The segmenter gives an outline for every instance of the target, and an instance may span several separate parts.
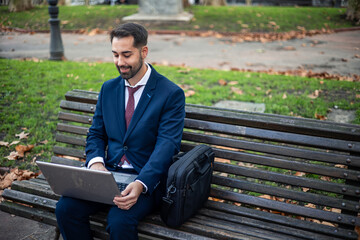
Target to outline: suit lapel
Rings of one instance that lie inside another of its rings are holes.
[[[120,76],[120,80],[117,88],[116,89],[116,100],[117,98],[116,105],[116,115],[118,119],[117,123],[118,121],[121,136],[125,136],[126,131],[125,114],[125,90],[124,81]]]
[[[143,92],[136,108],[132,117],[129,127],[126,132],[124,141],[126,140],[128,136],[129,136],[139,120],[141,119],[141,117],[146,109],[153,96],[157,80],[156,73],[155,69],[149,64],[149,65],[152,69],[151,68],[151,73],[148,81]]]

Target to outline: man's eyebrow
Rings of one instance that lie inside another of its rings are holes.
[[[128,50],[130,51],[124,51],[120,53],[122,54],[132,53],[132,51]],[[112,51],[113,53],[118,54],[119,54],[119,53],[113,50]]]

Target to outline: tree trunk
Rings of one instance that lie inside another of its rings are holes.
[[[32,8],[32,1],[30,0],[10,0],[9,5],[9,11],[12,12],[18,12],[28,10]]]
[[[223,6],[227,5],[226,0],[204,0],[204,5],[209,6]]]
[[[346,16],[347,14],[347,19],[353,21],[357,21],[357,24],[360,24],[360,0],[349,0],[348,3],[347,11]]]

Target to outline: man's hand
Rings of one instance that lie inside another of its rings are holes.
[[[95,163],[90,166],[90,169],[95,170],[104,171],[108,171],[103,164],[104,163],[98,162]]]
[[[122,193],[121,191],[121,196],[115,196],[113,201],[119,208],[124,210],[128,210],[133,206],[135,205],[139,197],[143,190],[143,186],[140,182],[136,181],[135,181],[131,183],[130,183]]]

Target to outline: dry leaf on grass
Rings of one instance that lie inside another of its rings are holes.
[[[243,91],[240,89],[235,87],[231,87],[231,91],[234,93],[238,94],[239,95],[243,95]]]
[[[30,145],[24,146],[26,145],[17,145],[15,148],[15,149],[17,152],[19,157],[24,157],[25,152],[27,152],[33,149],[34,147],[34,145]]]
[[[25,139],[28,138],[29,133],[25,133],[24,131],[18,134],[15,134],[16,137],[19,137],[20,141],[21,139]]]
[[[327,117],[326,116],[315,113],[315,118],[321,120],[327,120]]]
[[[226,86],[227,85],[227,81],[223,79],[221,79],[217,82],[222,86]]]
[[[194,95],[196,92],[194,90],[190,90],[185,92],[185,97],[189,97]]]
[[[9,156],[4,157],[7,158],[9,160],[16,160],[19,156],[19,155],[16,151],[12,151],[9,155]]]
[[[9,146],[9,142],[0,141],[0,146],[4,146],[8,147]]]
[[[11,186],[12,182],[16,180],[20,181],[22,180],[26,180],[37,177],[39,173],[35,173],[28,170],[22,170],[15,168],[16,169],[11,169],[10,173],[6,173],[2,176],[0,176],[0,190],[2,190],[10,186]]]

